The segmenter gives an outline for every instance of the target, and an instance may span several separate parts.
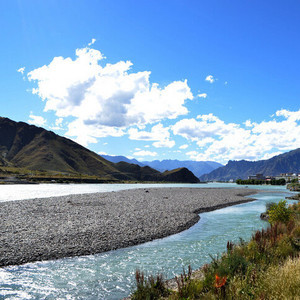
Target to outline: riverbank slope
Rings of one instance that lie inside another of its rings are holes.
[[[180,232],[194,225],[199,219],[198,213],[253,200],[243,196],[254,194],[257,190],[243,189],[170,188],[150,188],[104,193],[73,195],[59,197],[5,202],[0,203],[0,266],[15,265],[29,262],[75,256],[93,254],[138,244]]]

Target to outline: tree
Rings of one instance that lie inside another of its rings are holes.
[[[274,204],[268,209],[269,219],[268,219],[271,225],[276,224],[274,223],[280,222],[285,223],[285,224],[289,222],[291,218],[291,213],[292,213],[289,207],[287,207],[287,201],[285,200],[281,200],[278,204]]]

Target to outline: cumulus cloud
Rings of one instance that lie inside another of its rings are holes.
[[[187,144],[183,144],[185,145],[182,145],[178,148],[181,149],[186,149],[190,146]]]
[[[84,123],[84,121],[80,119],[78,119],[68,124],[68,131],[66,132],[66,136],[75,137],[74,141],[86,147],[87,146],[92,143],[96,143],[98,142],[97,138],[103,138],[109,136],[116,137],[120,137],[124,135],[125,134],[124,129],[115,127],[102,126],[97,124],[94,126],[90,126]]]
[[[175,141],[170,141],[170,136],[169,127],[165,127],[160,123],[152,127],[151,131],[140,131],[136,128],[131,128],[128,130],[129,138],[132,140],[157,141],[152,144],[155,148],[165,147],[171,148],[175,145]]]
[[[297,138],[300,134],[300,111],[294,111],[280,110],[274,115],[284,119],[274,119],[257,123],[252,122],[248,119],[244,124],[244,128],[242,125],[233,123],[226,123],[215,116],[211,114],[205,115],[200,115],[195,119],[184,119],[176,123],[172,128],[174,134],[182,136],[188,140],[196,142],[200,148],[206,148],[199,151],[191,151],[186,153],[191,159],[200,160],[215,160],[223,163],[232,160],[248,159],[249,160],[266,159],[278,154],[300,147],[300,140]]]
[[[140,151],[134,152],[133,155],[136,156],[142,156],[142,157],[146,156],[150,156],[152,157],[157,156],[157,152],[155,152],[142,150]]]
[[[281,116],[285,118],[290,120],[291,121],[299,121],[300,119],[300,110],[298,111],[289,111],[285,109],[281,109],[283,110],[280,110],[276,112],[276,116]]]
[[[140,131],[136,128],[131,128],[128,130],[129,138],[133,140],[156,141],[160,141],[161,140],[168,139],[170,135],[169,130],[169,128],[166,128],[160,123],[151,128],[151,131]]]
[[[199,148],[203,148],[204,147],[208,144],[213,143],[215,141],[214,138],[210,137],[205,137],[207,138],[204,138],[200,140],[197,141],[197,144]]]
[[[36,126],[40,126],[41,127],[46,125],[47,120],[45,119],[41,116],[37,116],[35,115],[31,112],[29,116],[30,120],[29,118],[28,123]]]
[[[72,117],[76,119],[69,126],[68,135],[74,134],[78,140],[82,140],[86,143],[93,142],[99,137],[108,136],[118,136],[125,133],[125,129],[135,125],[142,129],[144,125],[161,121],[165,119],[173,119],[188,113],[185,102],[194,98],[186,80],[173,82],[161,88],[157,83],[150,83],[150,71],[136,72],[131,71],[133,64],[129,61],[122,61],[112,64],[100,64],[105,56],[98,50],[87,47],[77,50],[75,59],[70,58],[56,57],[48,64],[31,71],[27,75],[28,81],[33,81],[36,85],[32,92],[40,97],[45,103],[44,111],[54,111],[58,117]],[[72,130],[75,126],[78,131]],[[95,42],[92,40],[91,45]]]
[[[205,98],[203,99],[207,98],[207,94],[205,93],[201,93],[197,95],[197,97],[201,98]]]
[[[230,133],[234,128],[240,126],[232,123],[226,124],[221,120],[212,114],[206,115],[200,115],[196,118],[201,120],[199,122],[195,119],[184,119],[179,121],[172,127],[174,134],[183,136],[185,138],[194,141],[200,141],[198,140],[213,136],[222,136]]]
[[[213,75],[208,75],[205,79],[205,81],[207,81],[211,83],[213,83],[215,81],[215,77],[214,79]]]
[[[162,141],[158,141],[153,143],[152,145],[157,148],[168,147],[166,148],[171,148],[175,146],[175,141],[173,140],[164,140]]]

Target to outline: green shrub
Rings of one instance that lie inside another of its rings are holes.
[[[266,204],[266,213],[268,213],[271,208],[277,204],[274,202],[269,202],[267,203]]]
[[[287,203],[286,200],[281,200],[278,204],[274,204],[268,211],[269,217],[269,221],[272,226],[274,224],[280,222],[287,224],[290,221],[291,217],[291,209],[286,206]]]
[[[294,248],[291,243],[290,239],[287,237],[280,239],[279,241],[276,248],[275,253],[276,257],[282,258],[286,258],[293,255],[295,253]]]
[[[136,270],[135,278],[136,280],[136,291],[132,294],[131,299],[134,300],[155,300],[169,295],[170,293],[168,289],[166,287],[162,275],[157,275],[156,277],[150,276],[146,279],[143,273],[138,270]]]

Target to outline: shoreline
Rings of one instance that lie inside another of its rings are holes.
[[[210,188],[147,188],[101,193],[74,195],[4,202],[0,203],[0,266],[18,265],[30,262],[93,254],[99,253],[140,244],[181,232],[191,227],[199,221],[199,213],[205,212],[252,201],[256,199],[244,198],[257,192],[257,190]]]

